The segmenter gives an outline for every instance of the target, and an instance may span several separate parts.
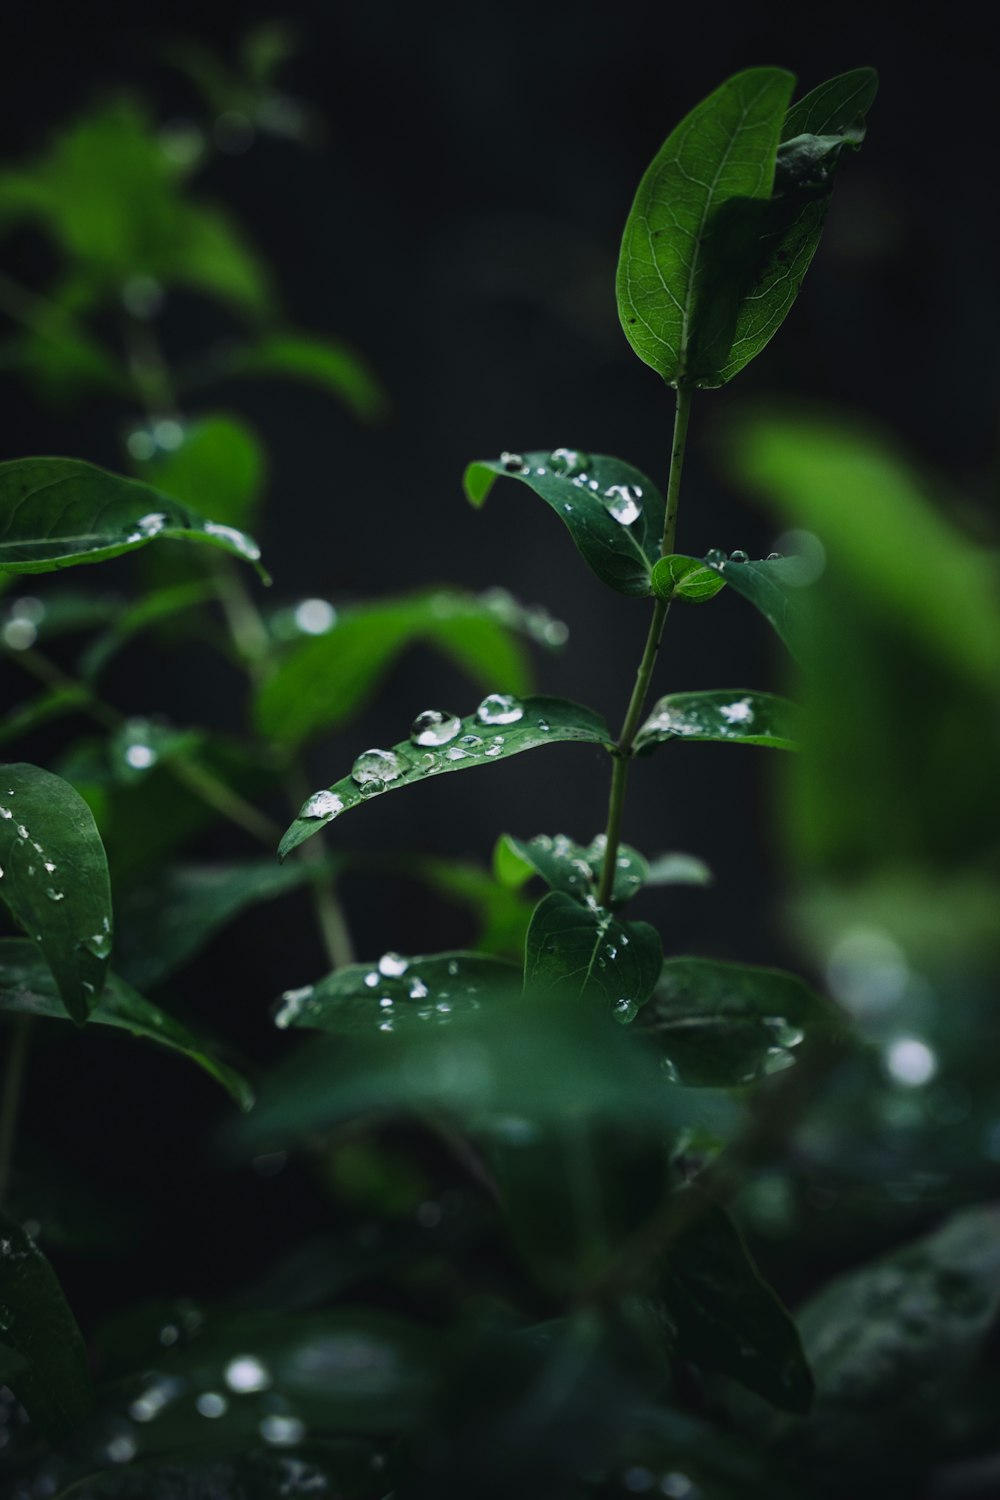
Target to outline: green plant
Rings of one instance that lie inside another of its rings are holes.
[[[103,739],[74,744],[55,774],[21,763],[0,771],[0,895],[25,935],[0,940],[0,1009],[8,1014],[0,1178],[6,1187],[32,1016],[120,1026],[190,1055],[246,1109],[224,1132],[223,1150],[279,1167],[292,1147],[309,1163],[315,1195],[338,1210],[258,1283],[198,1308],[178,1297],[124,1310],[87,1339],[102,1378],[93,1389],[83,1342],[50,1266],[26,1229],[31,1191],[18,1181],[0,1247],[0,1372],[32,1418],[9,1448],[16,1496],[347,1495],[729,1496],[884,1493],[886,1436],[896,1477],[957,1441],[930,1430],[905,1458],[896,1449],[923,1405],[955,1397],[1000,1305],[994,1219],[973,1172],[948,1223],[819,1291],[795,1322],[756,1267],[739,1223],[766,1239],[787,1218],[798,1230],[784,1273],[811,1238],[800,1204],[859,1171],[854,1129],[877,1136],[885,1169],[908,1181],[929,1147],[900,1125],[898,1088],[929,1081],[936,1054],[919,1036],[867,1024],[863,993],[906,999],[905,957],[945,986],[931,914],[942,898],[972,967],[992,957],[990,833],[980,812],[990,760],[981,725],[996,693],[998,607],[989,563],[927,504],[907,469],[879,442],[843,423],[764,411],[728,433],[734,477],[817,535],[792,556],[675,552],[685,447],[695,393],[731,380],[780,327],[818,244],[837,164],[861,143],[877,80],[867,68],[834,79],[791,106],[792,75],[759,67],[733,77],[676,126],[642,180],[625,230],[617,285],[622,326],[635,351],[677,394],[666,491],[623,460],[561,448],[471,464],[465,493],[480,506],[501,476],[523,483],[561,518],[584,561],[614,591],[651,604],[648,637],[618,737],[594,709],[533,692],[521,638],[561,645],[560,624],[501,595],[438,589],[342,611],[320,598],[265,614],[244,582],[262,460],[254,434],[230,415],[186,419],[152,326],[157,287],[177,277],[250,306],[255,332],[235,364],[321,376],[366,416],[380,403],[360,365],[277,328],[251,256],[211,212],[185,198],[135,110],[87,119],[38,168],[0,181],[7,211],[42,213],[76,260],[53,305],[7,296],[29,327],[16,357],[40,376],[82,374],[139,393],[147,412],[126,443],[141,478],[123,479],[74,459],[19,459],[0,466],[0,565],[7,579],[135,552],[149,564],[137,604],[59,593],[9,604],[3,639],[43,690],[4,726],[6,739],[65,714],[89,714]],[[658,929],[623,913],[641,889],[707,880],[695,855],[644,855],[621,840],[631,765],[680,740],[807,751],[792,784],[789,844],[804,884],[797,923],[832,966],[839,1006],[790,973],[664,952]],[[585,844],[564,835],[500,836],[491,872],[412,855],[395,864],[479,913],[479,948],[354,962],[335,882],[367,859],[312,840],[363,801],[564,741],[607,750],[612,780],[604,831]],[[320,1032],[252,1087],[242,1066],[131,987],[159,987],[240,910],[300,886],[311,891],[333,972],[281,997],[277,1028]],[[140,632],[182,630],[236,659],[252,691],[252,726],[243,740],[116,713],[98,685],[110,657]],[[668,610],[712,601],[726,586],[758,609],[803,664],[805,707],[744,687],[649,696]],[[447,652],[487,693],[472,714],[425,709],[399,744],[360,753],[348,775],[307,795],[300,747],[361,711],[395,654],[418,639]],[[943,731],[964,725],[974,771],[933,818],[916,817],[941,758],[914,756],[895,803],[882,806],[910,742],[917,683],[933,682]],[[207,867],[174,858],[210,813],[277,845],[264,803],[282,788],[299,810],[280,842],[287,865],[251,857]],[[76,319],[124,291],[130,358],[124,373]],[[91,153],[122,168],[103,198],[67,193],[61,164]],[[883,736],[886,773],[869,784],[840,721],[848,710]],[[42,653],[49,634],[94,630],[73,673]],[[851,1214],[882,1224],[858,1189]],[[121,937],[112,949],[112,889]]]

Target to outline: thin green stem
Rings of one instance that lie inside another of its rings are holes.
[[[10,1180],[22,1089],[27,1059],[32,1017],[18,1014],[12,1021],[9,1034],[9,1048],[3,1073],[3,1085],[0,1100],[0,1207],[5,1200]]]
[[[628,765],[643,712],[669,609],[669,601],[656,598],[644,649],[622,727],[615,748],[606,829],[606,842],[603,865],[596,899],[599,905],[607,906],[612,897],[628,774]],[[661,555],[667,555],[673,550],[682,473],[690,415],[691,392],[684,388],[677,389]]]

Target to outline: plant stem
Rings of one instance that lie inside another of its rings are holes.
[[[606,829],[606,844],[601,875],[596,899],[599,905],[607,907],[612,896],[630,758],[636,734],[639,727],[669,608],[669,600],[656,598],[643,653],[621,731],[615,747]],[[677,391],[661,555],[667,555],[673,550],[682,473],[690,414],[691,391],[680,386]]]
[[[27,1015],[18,1015],[13,1018],[10,1030],[10,1044],[3,1076],[3,1091],[0,1100],[0,1207],[4,1202],[10,1180],[20,1101],[27,1057],[32,1017]]]

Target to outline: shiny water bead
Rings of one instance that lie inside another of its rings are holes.
[[[603,505],[612,517],[622,525],[630,525],[639,519],[642,512],[641,500],[642,492],[639,486],[625,484],[615,484],[604,491],[601,497]]]
[[[710,566],[717,568],[723,567],[727,560],[727,554],[721,549],[713,548],[708,550],[705,556],[705,562]]]
[[[557,448],[550,453],[549,464],[554,473],[570,477],[574,477],[587,471],[590,467],[592,461],[590,455],[581,450],[575,450],[568,448]]]
[[[523,706],[516,697],[506,694],[490,694],[479,704],[475,715],[482,724],[512,724],[523,718]]]
[[[730,555],[730,561],[736,563],[745,563],[749,561],[748,553],[740,549],[736,549]]]
[[[400,777],[405,769],[403,761],[394,751],[377,748],[372,748],[360,754],[355,760],[351,773],[352,779],[361,787],[374,787],[375,783],[382,785]]]
[[[446,744],[458,734],[461,727],[461,721],[457,716],[438,709],[427,709],[420,713],[413,722],[410,733],[411,741],[420,746],[438,746]]]
[[[385,977],[399,977],[405,973],[408,967],[408,960],[395,952],[389,951],[382,955],[377,964],[378,972]]]
[[[300,810],[299,817],[305,819],[329,819],[336,816],[344,810],[343,798],[328,789],[320,789],[312,794],[305,802]]]
[[[505,451],[501,453],[500,460],[503,467],[507,472],[514,473],[522,472],[526,468],[525,459],[519,454]]]

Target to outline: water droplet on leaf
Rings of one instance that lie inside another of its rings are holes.
[[[441,746],[453,739],[460,732],[461,722],[457,716],[437,709],[427,709],[420,713],[413,722],[410,733],[410,739],[416,744],[422,746]]]
[[[479,705],[476,711],[476,716],[483,724],[512,724],[523,718],[523,707],[519,699],[510,694],[489,694]]]
[[[400,777],[405,769],[404,763],[395,751],[373,748],[361,753],[354,762],[351,773],[352,778],[363,790],[367,788],[382,791],[384,784]]]
[[[602,502],[612,518],[621,524],[627,526],[638,520],[642,512],[641,500],[642,492],[638,485],[618,484],[609,487],[602,495]]]

